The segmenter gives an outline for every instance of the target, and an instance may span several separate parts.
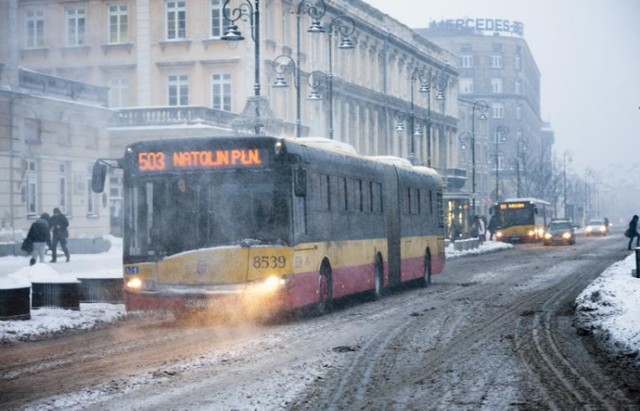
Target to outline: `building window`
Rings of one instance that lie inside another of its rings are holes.
[[[492,118],[496,119],[500,119],[504,118],[504,107],[502,103],[493,103],[491,104],[492,114]]]
[[[108,6],[109,30],[109,44],[125,43],[129,41],[128,30],[128,4],[113,4]]]
[[[80,46],[86,44],[86,14],[84,7],[76,7],[74,8],[70,8],[66,10],[67,38],[67,46]]]
[[[231,111],[231,74],[212,74],[212,108],[225,111]]]
[[[59,164],[58,183],[58,190],[59,198],[58,205],[62,212],[66,214],[67,212],[67,180],[66,165],[63,163]]]
[[[522,106],[518,106],[520,105],[516,106],[516,119],[521,120],[522,120]]]
[[[166,4],[166,21],[167,27],[166,36],[167,40],[171,40],[186,39],[186,1],[168,1]]]
[[[129,104],[128,98],[129,90],[129,82],[127,78],[115,77],[110,80],[109,85],[109,103],[110,107],[127,107]]]
[[[29,144],[41,144],[42,130],[42,122],[40,119],[26,118],[25,117],[24,124],[25,125],[24,130],[25,134],[24,135],[25,142]]]
[[[38,195],[38,190],[37,167],[36,162],[32,160],[28,160],[26,163],[26,172],[25,179],[26,183],[25,190],[25,198],[27,209],[27,216],[36,216],[38,211],[38,205],[37,201]]]
[[[184,106],[188,105],[188,75],[169,75],[168,78],[168,106]]]
[[[461,68],[473,68],[473,55],[464,55],[460,56],[460,64]]]
[[[39,48],[44,47],[44,10],[27,10],[25,23],[26,25],[26,39],[25,48]]]
[[[491,90],[494,94],[503,92],[503,82],[501,78],[492,78],[491,81]]]
[[[459,93],[462,94],[469,94],[473,93],[474,89],[473,84],[473,79],[471,78],[460,78],[459,81]]]
[[[498,54],[493,54],[495,55],[491,55],[491,67],[494,68],[503,68],[503,62],[502,55]]]
[[[517,79],[516,78],[514,85],[514,90],[515,94],[522,94],[522,84],[521,80]]]
[[[223,7],[225,0],[210,0],[210,7],[211,29],[210,36],[213,38],[217,38],[221,37],[224,33],[225,28],[231,24],[231,22],[224,18]]]
[[[514,66],[516,70],[521,70],[522,68],[522,58],[520,54],[516,54],[514,58]]]
[[[504,170],[504,157],[503,155],[498,153],[499,154],[494,154],[492,164],[492,169],[496,171],[496,166],[498,170]]]

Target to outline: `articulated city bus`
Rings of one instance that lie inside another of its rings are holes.
[[[498,241],[517,242],[526,242],[541,241],[543,237],[545,228],[551,219],[552,213],[549,202],[535,198],[516,198],[497,203],[494,209],[498,229],[495,236]]]
[[[93,191],[103,191],[107,165],[123,168],[123,268],[126,310],[203,308],[237,303],[238,308],[278,311],[310,306],[320,312],[326,311],[335,299],[364,292],[378,299],[384,289],[412,281],[428,286],[432,273],[440,273],[444,265],[444,234],[441,178],[430,168],[394,164],[333,148],[327,149],[304,139],[289,140],[271,137],[211,137],[136,142],[127,147],[123,158],[115,160],[98,160],[94,168]]]

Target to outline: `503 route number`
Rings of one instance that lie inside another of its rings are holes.
[[[254,256],[253,259],[253,268],[257,269],[278,268],[284,268],[286,265],[286,257],[282,256]]]

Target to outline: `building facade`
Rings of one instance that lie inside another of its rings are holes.
[[[472,194],[474,179],[476,211],[479,215],[488,215],[491,204],[500,199],[534,195],[527,182],[532,175],[551,165],[551,147],[554,141],[547,125],[543,126],[540,114],[540,72],[524,38],[524,26],[517,22],[495,19],[457,19],[431,23],[429,27],[416,31],[457,55],[458,82],[460,103],[458,144],[459,152],[459,165],[467,170],[467,175],[476,177],[467,179],[464,190]]]
[[[118,134],[120,125],[131,131],[132,120],[154,118],[155,123],[175,122],[175,109],[188,118],[204,118],[184,113],[197,110],[211,121],[200,123],[214,128],[203,133],[237,133],[257,122],[249,106],[257,95],[263,107],[260,114],[264,133],[285,136],[305,135],[330,137],[352,144],[362,154],[380,154],[410,157],[444,171],[451,156],[451,136],[456,133],[457,99],[457,72],[452,65],[453,55],[362,1],[293,2],[280,0],[230,1],[227,16],[231,18],[241,5],[249,3],[254,28],[259,25],[259,42],[254,42],[248,15],[234,22],[244,41],[224,41],[229,20],[225,17],[224,0],[193,1],[179,0],[125,0],[109,2],[90,0],[67,2],[18,0],[18,24],[20,65],[45,73],[109,87],[109,106],[121,109],[123,123],[114,123],[112,130]],[[348,29],[352,26],[349,36],[355,47],[346,51],[341,47]],[[272,87],[280,75],[292,85],[288,88]],[[428,97],[418,91],[425,81],[431,82]],[[325,32],[308,32],[317,21]],[[402,121],[405,125],[403,136],[395,130]],[[140,112],[148,108],[156,112],[153,116]],[[323,98],[319,101],[307,100],[309,95]],[[127,108],[136,108],[136,114],[127,113]],[[168,109],[164,114],[157,114],[160,107]],[[183,134],[174,130],[171,137]]]

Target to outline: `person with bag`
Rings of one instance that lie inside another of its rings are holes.
[[[51,240],[48,219],[49,221],[49,213],[42,213],[39,219],[32,223],[26,238],[25,241],[32,243],[32,247],[30,263],[31,266],[35,264],[38,257],[40,262],[44,262],[45,248],[47,246],[51,247]]]
[[[636,238],[636,247],[640,247],[640,234],[637,230],[639,217],[638,215],[634,215],[629,223],[628,229],[624,232],[625,236],[629,238],[628,250],[631,250],[631,246],[634,238]]]
[[[66,262],[69,262],[70,258],[70,254],[67,247],[67,239],[69,235],[68,230],[69,223],[67,218],[61,213],[60,209],[56,207],[53,211],[53,215],[50,219],[50,224],[52,231],[52,245],[51,249],[52,253],[52,258],[49,262],[55,263],[57,259],[57,245],[60,243],[61,248],[64,253],[66,258]]]

